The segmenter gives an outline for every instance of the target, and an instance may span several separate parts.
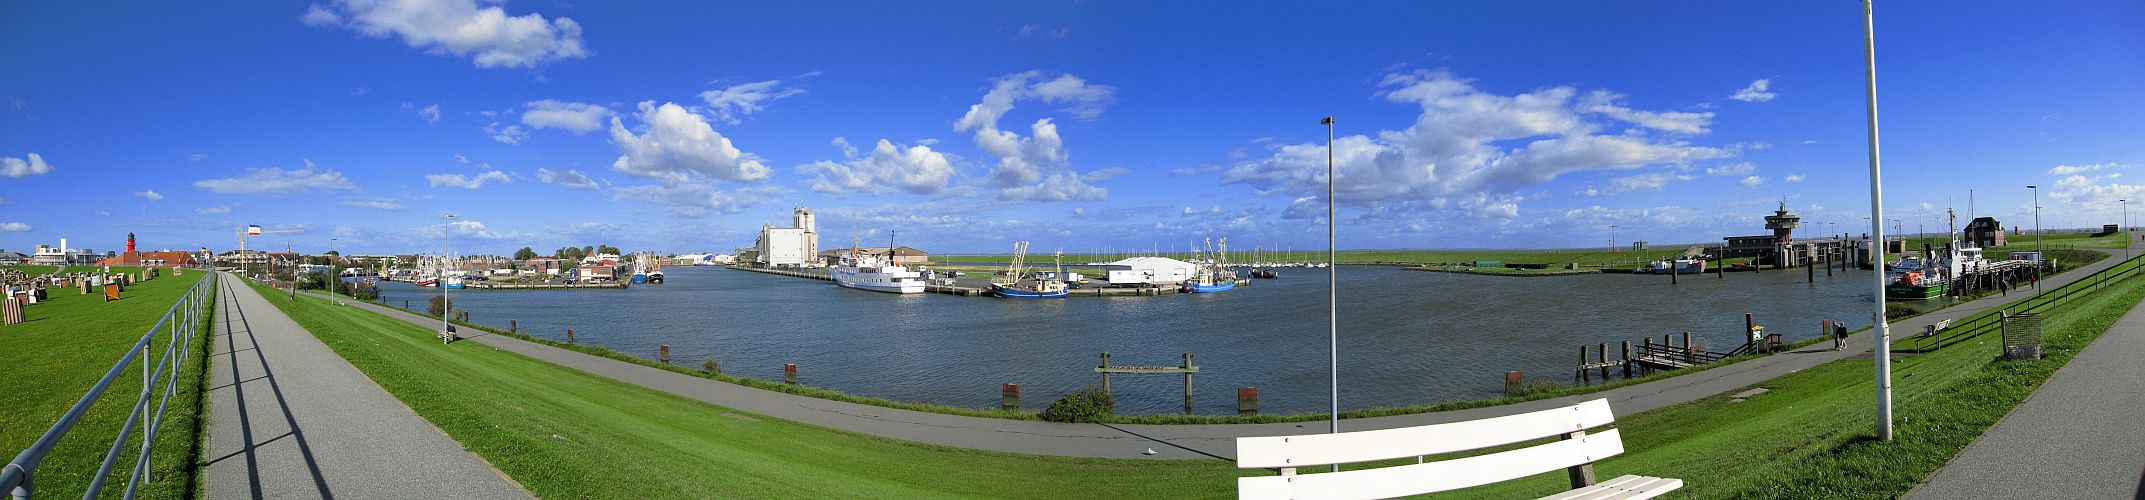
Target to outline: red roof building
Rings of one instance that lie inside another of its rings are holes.
[[[192,267],[197,266],[198,262],[194,254],[188,252],[170,251],[142,252],[131,251],[98,261],[95,265],[104,266],[141,267]]]

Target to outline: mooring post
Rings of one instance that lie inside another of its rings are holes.
[[[1578,373],[1578,377],[1582,382],[1589,381],[1589,370],[1586,369],[1587,359],[1587,349],[1582,345],[1579,349],[1580,354],[1578,361],[1579,365]]]
[[[1671,270],[1671,279],[1672,285],[1678,284],[1680,271],[1674,261],[1670,261],[1669,267]]]
[[[1606,350],[1606,343],[1599,343],[1597,349],[1597,364],[1600,376],[1606,383],[1609,379],[1609,370],[1607,365]]]
[[[1813,262],[1809,262],[1807,258],[1803,265],[1806,269],[1807,279],[1807,283],[1814,283],[1814,273],[1815,267]]]
[[[797,364],[789,363],[784,365],[784,379],[786,384],[794,385],[798,384]]]
[[[1691,339],[1691,334],[1688,330],[1682,333],[1682,344],[1685,350],[1689,350],[1692,348]]]
[[[1102,386],[1106,395],[1111,394],[1110,374],[1106,371],[1102,371]],[[1101,365],[1097,368],[1107,369],[1110,365],[1109,360],[1111,355],[1107,352],[1101,352]]]
[[[575,343],[574,334],[574,329],[569,328],[566,332],[566,339],[568,344],[571,345]]]
[[[1725,256],[1721,261],[1719,266],[1716,267],[1717,273],[1717,277],[1721,279],[1725,279],[1725,273],[1727,266]]]
[[[1258,410],[1258,397],[1259,399],[1258,387],[1241,387],[1237,390],[1239,415],[1244,416],[1256,415]]]
[[[1193,373],[1189,370],[1193,367],[1192,362],[1192,355],[1187,352],[1183,354],[1183,366],[1186,370],[1184,374],[1184,406],[1186,414],[1191,414],[1193,409],[1192,388],[1192,381]]]
[[[1019,384],[1005,383],[1002,386],[1002,400],[1001,409],[1008,411],[1015,411],[1019,410],[1020,394],[1021,390]]]
[[[670,347],[666,344],[659,344],[659,352],[660,360],[666,365],[670,363]]]
[[[510,333],[518,334],[518,320],[514,319],[510,319]]]
[[[1621,341],[1621,361],[1623,376],[1627,379],[1632,378],[1631,351],[1631,346],[1628,340]]]

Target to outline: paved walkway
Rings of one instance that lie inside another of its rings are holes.
[[[1984,434],[1909,496],[1916,498],[1941,499],[1958,498],[2145,498],[2145,416],[2139,413],[2145,406],[2145,349],[2145,303],[2135,307],[2079,355],[2057,372],[2032,396]]]
[[[407,408],[231,274],[221,274],[217,335],[210,360],[211,386],[208,396],[208,434],[203,446],[208,498],[526,498],[530,495]]]
[[[1206,425],[1146,425],[1070,424],[971,417],[895,409],[805,397],[745,387],[594,356],[497,335],[477,335],[470,340],[583,371],[725,407],[837,429],[946,446],[1032,454],[1143,459],[1233,459],[1235,437],[1316,433],[1326,430],[1326,422]],[[1342,420],[1343,431],[1391,428],[1480,419],[1564,406],[1606,397],[1618,415],[1630,415],[1724,393],[1839,359],[1869,354],[1874,338],[1866,332],[1851,337],[1843,351],[1831,351],[1827,342],[1804,350],[1764,357],[1690,374],[1597,393],[1499,406],[1442,412]],[[1969,315],[2020,297],[2015,294],[1986,298],[1892,324],[1893,337],[1899,340],[1932,324]],[[2053,288],[2107,268],[2121,260],[2117,256],[2047,280],[2042,286]],[[360,306],[436,330],[437,320],[374,304]]]

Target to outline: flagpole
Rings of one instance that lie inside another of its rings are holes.
[[[1893,440],[1892,386],[1889,355],[1891,339],[1886,321],[1885,274],[1882,267],[1885,263],[1880,163],[1873,25],[1872,0],[1863,0],[1864,16],[1870,182],[1870,198],[1872,210],[1872,253],[1874,292],[1874,335],[1877,342],[1873,352],[1875,361],[1877,438],[1886,441]]]

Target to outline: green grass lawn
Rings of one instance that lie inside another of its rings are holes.
[[[2038,241],[2044,249],[2065,248],[2120,249],[2126,246],[2132,233],[2126,232],[2118,232],[2111,235],[2095,237],[2088,233],[2050,233]],[[1989,247],[1985,251],[1989,258],[2003,259],[2011,252],[2034,250],[2037,238],[2029,229],[2026,234],[2006,236],[2007,245],[2000,247]],[[1919,250],[1925,243],[1940,250],[1950,239],[1941,236],[1907,238],[1909,250]]]
[[[129,287],[119,302],[105,303],[97,294],[83,295],[72,289],[51,289],[50,300],[25,308],[27,323],[0,327],[0,351],[10,355],[0,376],[0,452],[11,458],[34,442],[100,379],[189,287],[205,276],[199,271],[179,276],[165,276]],[[80,497],[133,406],[141,386],[139,357],[114,383],[35,472],[39,497]],[[205,320],[193,349],[159,436],[154,463],[155,481],[141,493],[148,498],[188,497],[192,492],[202,383],[209,337]],[[123,491],[133,455],[128,452],[107,481],[107,492]],[[128,450],[139,450],[139,437],[129,438]],[[51,272],[52,266],[32,266],[35,273]]]
[[[291,301],[285,294],[262,290],[263,295],[404,403],[539,496],[632,498],[693,497],[784,497],[863,498],[977,496],[1034,498],[1223,497],[1232,495],[1237,471],[1225,461],[1140,461],[1032,456],[939,447],[843,432],[741,412],[631,385],[466,341],[442,347],[430,329],[355,308],[327,306],[319,299]]]

